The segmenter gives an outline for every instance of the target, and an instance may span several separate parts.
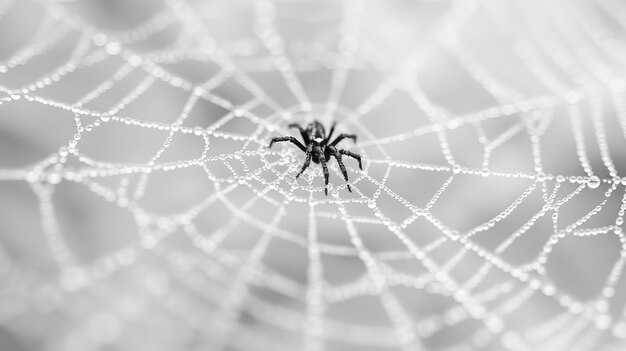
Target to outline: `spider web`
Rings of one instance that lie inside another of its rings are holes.
[[[626,238],[623,233],[626,177],[626,85],[626,5],[618,0],[578,1],[303,1],[22,1],[0,0],[2,43],[0,47],[0,294],[0,343],[14,350],[490,350],[515,349],[574,350],[623,349],[626,336],[625,282]],[[306,124],[315,119],[359,137],[357,145],[344,140],[339,146],[363,155],[363,172],[352,159],[345,159],[353,192],[349,192],[337,165],[331,161],[329,195],[325,197],[321,167],[313,165],[296,181],[304,154],[287,143],[267,149],[269,138],[289,134],[288,123]]]

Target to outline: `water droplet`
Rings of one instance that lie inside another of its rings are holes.
[[[491,333],[499,333],[503,330],[504,326],[504,324],[500,318],[494,317],[490,317],[492,318],[487,319],[486,324],[487,327]]]
[[[598,188],[600,184],[600,180],[597,176],[593,176],[588,179],[587,186],[592,189]]]
[[[111,55],[116,55],[120,53],[122,49],[120,43],[116,42],[111,42],[107,44],[105,49],[108,54]]]
[[[614,335],[619,338],[624,339],[626,339],[626,322],[618,322],[613,328],[613,335]]]
[[[336,190],[332,190],[331,195],[333,196],[331,197],[337,198],[339,196],[339,192]]]
[[[553,296],[556,291],[555,287],[551,285],[545,285],[542,290],[545,295],[549,296]]]
[[[58,172],[52,172],[48,174],[47,179],[50,184],[56,184],[60,183],[62,179],[62,175]]]
[[[149,250],[155,247],[157,243],[157,239],[154,236],[150,235],[145,235],[147,236],[144,236],[140,239],[142,247]]]
[[[456,120],[452,120],[446,123],[446,127],[449,129],[454,129],[458,128],[461,124],[460,121]]]
[[[106,122],[110,121],[111,117],[109,114],[105,113],[103,113],[102,115],[101,113],[100,119],[102,122]]]
[[[102,46],[106,44],[107,40],[107,36],[103,33],[96,33],[92,38],[93,41],[96,46]]]
[[[546,174],[542,172],[540,172],[536,174],[536,177],[537,181],[542,182],[544,182],[546,179]]]
[[[141,65],[143,61],[142,57],[138,55],[133,55],[129,57],[128,62],[132,67],[137,67]]]
[[[26,174],[26,180],[31,183],[33,183],[39,180],[39,177],[40,173],[35,171],[31,171]]]
[[[368,205],[367,203],[368,208],[372,209],[376,207],[376,205],[375,201],[372,200],[368,201]]]
[[[608,329],[611,325],[612,320],[610,315],[603,314],[596,318],[595,323],[596,327],[599,329],[604,330]]]

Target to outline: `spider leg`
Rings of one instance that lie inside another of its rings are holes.
[[[328,169],[326,160],[320,147],[316,147],[315,150],[322,165],[323,173],[324,173],[325,185],[325,195],[328,195],[328,188],[327,188],[329,181],[329,171]]]
[[[297,123],[293,123],[288,125],[289,128],[294,128],[298,129],[305,143],[305,144],[309,144],[310,142],[309,136],[308,135],[304,129],[298,124]]]
[[[341,154],[346,155],[353,158],[357,160],[359,164],[359,168],[362,170],[363,169],[362,166],[361,157],[360,155],[350,151],[342,149],[340,149],[337,151]]]
[[[310,143],[305,152],[306,154],[306,158],[304,163],[301,169],[295,178],[297,179],[306,169],[310,164],[312,156],[312,143],[311,145]]]
[[[332,125],[328,134],[325,140],[324,139],[324,144],[327,145],[333,134],[337,123],[336,120]]]
[[[335,146],[344,139],[348,138],[351,139],[356,143],[357,137],[355,134],[346,134],[342,133],[329,145],[331,146]]]
[[[278,137],[272,138],[268,147],[271,148],[274,143],[277,142],[283,142],[288,141],[294,144],[298,147],[304,152],[306,152],[306,150],[305,146],[300,143],[295,137],[291,136],[285,136],[281,137]]]
[[[342,156],[337,150],[335,147],[331,147],[333,148],[329,148],[331,153],[335,158],[337,162],[347,184],[347,187],[350,192],[352,192],[350,185],[348,182],[348,175],[344,164],[342,160]]]

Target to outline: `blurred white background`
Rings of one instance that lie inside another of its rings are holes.
[[[440,1],[220,0],[0,0],[0,350],[90,351],[175,350],[620,350],[626,347],[625,273],[626,249],[623,221],[626,201],[626,3],[619,0]],[[363,172],[353,159],[344,158],[353,192],[349,192],[335,161],[330,161],[329,196],[325,196],[321,166],[314,164],[298,179],[294,179],[306,156],[289,142],[266,148],[271,137],[299,134],[287,124],[316,121],[359,136],[356,144],[346,139],[339,146],[363,155]]]

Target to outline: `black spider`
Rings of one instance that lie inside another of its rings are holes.
[[[326,188],[324,194],[328,195],[329,172],[327,167],[327,163],[331,156],[335,157],[346,182],[348,181],[348,177],[346,169],[342,161],[342,155],[346,155],[355,159],[359,162],[359,167],[362,171],[361,157],[360,155],[347,150],[334,147],[345,138],[352,139],[355,143],[357,138],[355,134],[341,134],[329,144],[331,138],[335,128],[336,122],[332,125],[328,136],[326,136],[324,126],[319,122],[315,120],[304,129],[299,124],[289,124],[289,128],[296,128],[299,130],[305,145],[302,145],[294,136],[285,136],[272,138],[269,145],[270,148],[275,142],[282,142],[287,141],[291,142],[301,149],[306,155],[305,161],[300,171],[296,176],[296,180],[301,175],[310,164],[311,159],[317,164],[321,162],[324,174]],[[351,192],[351,188],[348,183],[346,188]]]

